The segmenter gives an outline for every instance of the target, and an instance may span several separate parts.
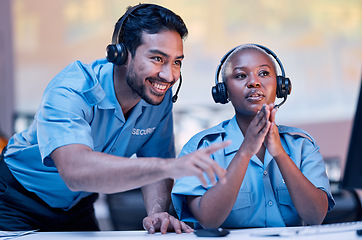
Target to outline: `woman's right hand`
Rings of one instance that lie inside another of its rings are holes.
[[[271,111],[270,106],[264,104],[262,108],[251,122],[249,126],[245,135],[245,138],[241,146],[241,149],[243,149],[244,153],[248,155],[248,156],[252,156],[256,154],[260,149],[262,145],[264,142],[265,138],[269,131],[271,124],[270,119],[269,121]]]

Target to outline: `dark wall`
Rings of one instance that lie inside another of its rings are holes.
[[[13,68],[13,48],[12,35],[11,12],[11,7],[10,0],[1,0],[0,3],[0,131],[7,137],[13,134],[13,127],[12,122],[14,106],[14,91]]]

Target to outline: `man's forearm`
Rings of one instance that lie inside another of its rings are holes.
[[[167,179],[159,181],[158,181],[154,183],[143,186],[142,189],[143,197],[147,213],[149,215],[160,212],[168,212],[170,203],[171,201],[171,192],[173,184],[173,180],[171,179]]]
[[[165,159],[151,158],[144,159],[140,158],[133,159],[115,156],[103,153],[93,151],[89,148],[83,145],[72,144],[56,149],[51,156],[60,174],[69,188],[74,191],[82,191],[106,193],[112,193],[124,191],[140,187],[149,183],[156,182],[169,177],[169,173]]]

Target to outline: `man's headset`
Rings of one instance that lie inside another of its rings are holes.
[[[116,65],[122,65],[126,63],[128,56],[128,51],[126,46],[124,43],[119,41],[119,37],[122,30],[123,24],[128,17],[135,11],[140,8],[144,8],[154,5],[152,4],[139,4],[128,9],[124,15],[118,20],[115,26],[115,29],[113,33],[112,40],[112,44],[109,44],[106,48],[106,57],[107,61],[112,63]],[[180,72],[180,82],[177,89],[175,94],[172,98],[172,102],[174,103],[176,102],[178,98],[178,94],[182,83],[182,77]],[[158,6],[161,8],[163,7]]]
[[[271,55],[277,62],[281,70],[281,76],[277,75],[277,87],[276,94],[277,98],[285,98],[282,102],[274,107],[279,107],[286,101],[287,97],[291,92],[291,88],[292,88],[290,79],[285,77],[285,72],[283,66],[281,62],[274,52],[267,48],[261,45],[255,44],[249,44],[263,49],[267,53]],[[226,104],[229,100],[227,90],[225,83],[219,80],[220,72],[224,63],[230,54],[234,52],[239,46],[237,46],[225,54],[221,60],[219,65],[218,65],[215,77],[215,86],[212,87],[212,94],[213,98],[216,103]]]

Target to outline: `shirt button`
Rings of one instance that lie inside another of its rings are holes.
[[[271,201],[268,201],[268,205],[271,206],[273,205],[273,201],[269,200]]]
[[[264,177],[265,176],[267,175],[267,171],[265,170],[263,173]]]
[[[111,151],[112,153],[116,151],[116,149],[114,147]]]

